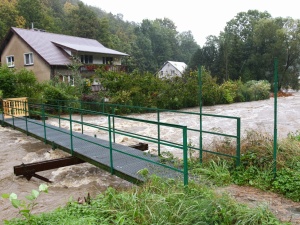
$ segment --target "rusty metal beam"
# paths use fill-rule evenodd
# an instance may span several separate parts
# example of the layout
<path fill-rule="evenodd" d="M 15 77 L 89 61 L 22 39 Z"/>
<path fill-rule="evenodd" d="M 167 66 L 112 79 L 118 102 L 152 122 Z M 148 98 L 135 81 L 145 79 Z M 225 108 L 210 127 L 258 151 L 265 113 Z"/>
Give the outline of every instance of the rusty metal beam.
<path fill-rule="evenodd" d="M 27 164 L 23 164 L 16 166 L 14 166 L 14 174 L 17 176 L 23 175 L 28 180 L 29 180 L 33 177 L 35 177 L 42 180 L 47 182 L 51 182 L 50 180 L 35 173 L 37 172 L 49 170 L 67 166 L 75 165 L 78 164 L 86 162 L 78 158 L 71 156 L 69 157 L 64 158 L 49 160 Z"/>
<path fill-rule="evenodd" d="M 129 147 L 137 149 L 143 151 L 148 150 L 148 144 L 142 143 L 137 143 L 139 144 L 131 145 Z"/>

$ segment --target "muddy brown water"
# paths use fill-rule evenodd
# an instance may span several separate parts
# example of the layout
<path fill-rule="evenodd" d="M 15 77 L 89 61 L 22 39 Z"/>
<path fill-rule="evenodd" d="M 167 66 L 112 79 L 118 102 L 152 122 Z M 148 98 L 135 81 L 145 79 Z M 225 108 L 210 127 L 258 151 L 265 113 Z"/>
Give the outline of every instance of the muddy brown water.
<path fill-rule="evenodd" d="M 130 188 L 132 184 L 89 164 L 85 163 L 77 165 L 41 172 L 39 174 L 50 179 L 53 183 L 49 185 L 49 193 L 41 195 L 38 201 L 40 203 L 33 212 L 35 213 L 53 210 L 60 206 L 64 206 L 69 200 L 71 196 L 74 199 L 82 198 L 89 193 L 92 197 L 103 191 L 109 186 L 121 189 Z M 28 181 L 22 177 L 16 177 L 13 173 L 13 166 L 21 164 L 58 158 L 68 155 L 61 150 L 52 150 L 50 146 L 34 138 L 8 127 L 0 127 L 0 194 L 15 192 L 21 199 L 33 189 L 37 189 L 39 185 L 44 182 L 34 178 Z M 274 98 L 261 101 L 203 107 L 203 113 L 241 117 L 241 134 L 245 135 L 248 130 L 257 130 L 272 134 L 273 130 L 274 108 Z M 300 129 L 300 93 L 296 92 L 291 96 L 278 99 L 278 134 L 279 138 L 284 137 L 291 132 L 295 132 Z M 203 129 L 210 131 L 224 131 L 230 134 L 236 133 L 236 123 L 227 119 L 208 118 L 203 118 Z M 186 125 L 197 128 L 199 127 L 199 117 L 173 113 L 171 112 L 161 113 L 161 121 L 168 123 Z M 156 135 L 157 128 L 145 125 L 144 123 L 135 123 L 120 120 L 115 124 L 120 128 L 133 131 L 140 134 Z M 0 220 L 9 219 L 17 216 L 17 211 L 12 207 L 8 201 L 0 198 Z M 167 128 L 161 133 L 164 138 L 170 140 L 176 140 L 181 138 L 180 133 Z M 85 116 L 85 120 L 101 125 L 107 125 L 107 119 L 100 116 Z M 84 128 L 84 133 L 94 136 L 106 138 L 106 134 L 98 129 L 88 128 Z M 136 143 L 137 141 L 127 137 L 121 136 L 117 136 L 117 142 L 128 145 Z M 145 114 L 133 115 L 137 118 L 151 120 L 156 120 L 156 114 Z M 199 136 L 196 134 L 188 136 L 193 143 L 197 143 Z M 204 142 L 209 145 L 212 140 L 209 136 L 204 138 Z M 191 112 L 199 112 L 199 108 L 191 108 L 185 110 Z M 46 122 L 55 125 L 59 123 L 55 120 L 50 119 Z M 156 145 L 150 145 L 150 150 L 155 150 Z M 68 128 L 68 123 L 62 123 L 62 127 Z M 74 130 L 80 131 L 80 126 L 74 126 Z"/>

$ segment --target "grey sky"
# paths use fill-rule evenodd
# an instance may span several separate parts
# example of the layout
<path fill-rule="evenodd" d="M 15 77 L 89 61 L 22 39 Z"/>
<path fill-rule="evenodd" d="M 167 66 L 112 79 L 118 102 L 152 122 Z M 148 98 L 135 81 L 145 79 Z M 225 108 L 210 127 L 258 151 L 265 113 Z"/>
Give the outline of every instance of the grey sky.
<path fill-rule="evenodd" d="M 295 19 L 300 19 L 299 4 L 296 0 L 286 0 L 282 1 L 276 0 L 213 0 L 204 1 L 188 0 L 175 2 L 174 0 L 153 0 L 149 1 L 127 0 L 111 0 L 107 1 L 101 0 L 82 0 L 85 4 L 98 7 L 105 11 L 116 15 L 118 13 L 123 14 L 123 20 L 132 21 L 140 23 L 144 19 L 148 19 L 153 20 L 157 18 L 163 19 L 165 17 L 171 19 L 175 24 L 179 32 L 191 30 L 196 42 L 201 46 L 205 43 L 206 37 L 209 35 L 219 35 L 220 31 L 224 30 L 227 22 L 236 16 L 237 13 L 241 12 L 245 12 L 251 9 L 256 9 L 260 11 L 267 11 L 274 17 L 291 17 Z"/>

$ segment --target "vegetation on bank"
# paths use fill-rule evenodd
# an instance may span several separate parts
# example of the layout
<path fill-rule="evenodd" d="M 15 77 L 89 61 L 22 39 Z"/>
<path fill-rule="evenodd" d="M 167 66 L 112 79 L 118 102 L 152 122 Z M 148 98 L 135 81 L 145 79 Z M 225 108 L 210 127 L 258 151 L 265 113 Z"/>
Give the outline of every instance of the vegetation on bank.
<path fill-rule="evenodd" d="M 285 138 L 278 141 L 276 169 L 276 175 L 274 172 L 273 149 L 273 138 L 270 134 L 262 133 L 258 131 L 248 131 L 246 136 L 242 139 L 241 146 L 241 165 L 236 169 L 233 162 L 206 154 L 204 162 L 202 165 L 198 164 L 192 164 L 193 169 L 192 170 L 194 175 L 200 175 L 201 180 L 206 178 L 215 185 L 220 186 L 227 184 L 235 183 L 235 184 L 255 187 L 265 191 L 270 191 L 281 194 L 287 198 L 300 203 L 300 132 L 291 133 Z M 229 154 L 235 154 L 236 149 L 234 145 L 227 141 L 215 143 L 214 150 Z"/>
<path fill-rule="evenodd" d="M 226 194 L 216 194 L 207 186 L 191 182 L 186 188 L 182 183 L 174 180 L 164 180 L 158 177 L 153 176 L 147 183 L 140 187 L 135 187 L 126 191 L 119 191 L 109 187 L 105 192 L 100 194 L 95 199 L 90 199 L 82 204 L 71 200 L 65 207 L 56 209 L 55 211 L 34 216 L 31 216 L 29 220 L 14 219 L 5 223 L 12 225 L 20 224 L 68 224 L 72 225 L 93 224 L 145 224 L 143 225 L 152 224 L 180 224 L 184 225 L 197 224 L 201 225 L 214 224 L 222 224 L 226 225 L 239 224 L 248 224 L 263 225 L 270 224 L 274 225 L 278 224 L 290 224 L 278 221 L 272 213 L 268 210 L 267 206 L 263 205 L 252 208 L 236 202 Z"/>
<path fill-rule="evenodd" d="M 123 104 L 131 106 L 137 106 L 166 109 L 178 109 L 199 106 L 199 84 L 197 71 L 192 71 L 186 74 L 182 77 L 177 77 L 169 79 L 160 79 L 154 75 L 149 73 L 142 74 L 135 72 L 129 74 L 98 70 L 92 79 L 99 79 L 104 90 L 92 93 L 90 85 L 92 80 L 82 78 L 76 75 L 77 71 L 72 71 L 75 78 L 76 86 L 71 86 L 70 84 L 61 82 L 57 77 L 50 81 L 38 83 L 33 73 L 27 70 L 16 70 L 2 66 L 0 69 L 0 89 L 3 93 L 3 98 L 20 97 L 27 97 L 38 100 L 45 103 L 53 103 L 52 100 L 79 100 L 93 102 L 102 102 L 104 98 L 108 98 L 111 104 Z M 209 72 L 203 69 L 202 72 L 202 97 L 203 105 L 228 104 L 230 103 L 269 99 L 270 84 L 266 81 L 249 81 L 244 84 L 241 80 L 233 81 L 229 80 L 219 85 L 214 77 L 213 78 Z M 130 113 L 134 111 L 126 110 L 117 113 Z"/>

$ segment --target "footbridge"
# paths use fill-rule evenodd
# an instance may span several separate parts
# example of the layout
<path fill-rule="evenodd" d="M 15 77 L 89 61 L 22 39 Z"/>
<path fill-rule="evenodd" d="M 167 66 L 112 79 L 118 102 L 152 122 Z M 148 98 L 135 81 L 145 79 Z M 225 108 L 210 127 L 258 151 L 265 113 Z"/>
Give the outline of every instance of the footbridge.
<path fill-rule="evenodd" d="M 54 148 L 58 148 L 70 154 L 71 158 L 67 160 L 75 164 L 86 162 L 103 169 L 115 175 L 134 183 L 140 183 L 145 181 L 146 177 L 153 174 L 166 178 L 181 179 L 186 186 L 189 180 L 188 167 L 188 150 L 198 150 L 200 156 L 204 152 L 222 155 L 235 159 L 238 166 L 240 157 L 239 155 L 240 139 L 239 131 L 240 123 L 239 118 L 231 117 L 226 117 L 237 121 L 237 135 L 230 135 L 207 131 L 199 129 L 189 128 L 184 125 L 166 123 L 159 121 L 159 110 L 155 109 L 158 114 L 157 121 L 153 121 L 124 116 L 116 115 L 114 106 L 105 105 L 112 112 L 105 112 L 103 104 L 101 107 L 104 110 L 91 110 L 83 109 L 82 104 L 75 106 L 63 104 L 52 104 L 34 103 L 27 100 L 27 98 L 19 99 L 6 99 L 2 101 L 1 106 L 0 122 L 2 126 L 10 126 L 27 134 L 41 140 Z M 229 155 L 202 149 L 201 140 L 198 147 L 188 145 L 188 131 L 195 132 L 202 134 L 203 132 L 235 138 L 237 145 L 236 155 Z M 117 135 L 126 137 L 145 142 L 150 143 L 156 146 L 156 153 L 140 151 L 133 146 L 128 146 L 121 143 L 116 143 L 116 137 Z M 118 126 L 123 121 L 134 123 L 138 123 L 142 126 L 155 126 L 156 132 L 147 135 L 141 134 L 137 131 L 131 131 Z M 163 149 L 177 149 L 181 154 L 180 160 L 175 162 L 161 157 Z M 175 141 L 164 138 L 164 132 L 169 132 L 171 129 L 181 136 Z M 86 131 L 93 128 L 101 133 L 101 137 L 88 135 Z M 91 122 L 86 119 L 92 115 L 100 119 L 106 123 Z M 68 126 L 61 126 L 62 122 Z M 176 113 L 184 113 L 177 110 Z"/>

